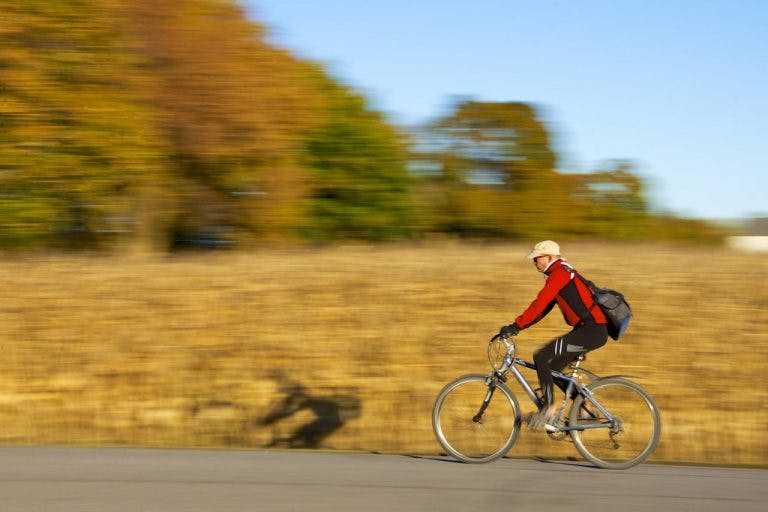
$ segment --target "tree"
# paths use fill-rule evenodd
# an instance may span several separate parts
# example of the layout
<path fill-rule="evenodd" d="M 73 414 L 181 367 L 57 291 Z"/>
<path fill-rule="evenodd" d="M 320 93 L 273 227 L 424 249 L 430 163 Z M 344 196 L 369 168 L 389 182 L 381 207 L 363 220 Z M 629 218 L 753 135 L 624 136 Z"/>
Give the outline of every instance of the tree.
<path fill-rule="evenodd" d="M 192 240 L 204 232 L 231 233 L 233 238 L 270 239 L 295 235 L 297 229 L 312 236 L 389 238 L 407 232 L 407 176 L 399 135 L 359 96 L 332 80 L 320 69 L 266 43 L 264 27 L 247 20 L 236 2 L 228 0 L 34 0 L 3 3 L 0 30 L 7 43 L 0 47 L 1 109 L 0 116 L 0 237 L 5 243 L 48 245 L 55 238 L 89 246 L 107 244 L 117 232 L 139 239 L 143 245 L 164 248 L 175 239 Z"/>
<path fill-rule="evenodd" d="M 155 248 L 213 233 L 232 241 L 271 240 L 302 235 L 316 240 L 408 238 L 421 228 L 470 236 L 512 237 L 589 235 L 622 236 L 671 232 L 662 221 L 649 221 L 642 181 L 623 163 L 588 174 L 560 174 L 546 127 L 533 106 L 522 103 L 460 101 L 453 112 L 416 135 L 416 147 L 410 156 L 403 135 L 368 105 L 364 97 L 330 77 L 319 65 L 302 61 L 267 42 L 265 27 L 248 20 L 235 0 L 0 0 L 0 245 L 102 247 L 128 238 Z M 694 224 L 681 223 L 676 235 Z"/>
<path fill-rule="evenodd" d="M 159 149 L 148 109 L 138 91 L 145 76 L 122 29 L 125 19 L 116 12 L 112 1 L 25 0 L 2 2 L 0 21 L 0 105 L 0 245 L 39 245 L 64 241 L 71 246 L 93 246 L 132 230 L 131 195 L 145 178 L 145 171 L 159 166 Z"/>
<path fill-rule="evenodd" d="M 644 214 L 648 208 L 647 200 L 645 196 L 645 186 L 641 179 L 633 173 L 633 164 L 628 161 L 613 161 L 608 163 L 609 167 L 589 173 L 574 175 L 576 179 L 576 187 L 574 191 L 574 196 L 602 204 L 610 204 L 625 211 Z"/>
<path fill-rule="evenodd" d="M 246 19 L 242 10 L 235 2 L 222 0 L 138 0 L 125 3 L 132 16 L 134 33 L 143 46 L 142 53 L 155 80 L 152 97 L 158 126 L 168 144 L 175 197 L 168 215 L 174 218 L 171 231 L 191 232 L 223 227 L 206 225 L 213 222 L 260 237 L 283 236 L 291 232 L 301 214 L 301 200 L 306 194 L 306 175 L 298 161 L 303 133 L 316 126 L 319 97 L 303 65 L 286 52 L 274 48 L 264 41 L 265 31 L 261 26 Z"/>
<path fill-rule="evenodd" d="M 460 104 L 452 115 L 437 122 L 435 128 L 437 136 L 446 142 L 450 151 L 465 165 L 467 181 L 479 184 L 502 185 L 508 190 L 517 191 L 534 188 L 543 180 L 550 179 L 555 172 L 556 155 L 550 147 L 548 132 L 532 106 L 524 103 L 510 102 L 506 103 L 467 101 Z"/>
<path fill-rule="evenodd" d="M 641 238 L 648 235 L 648 208 L 644 184 L 640 178 L 633 173 L 633 164 L 628 161 L 612 161 L 606 163 L 604 167 L 589 173 L 568 175 L 572 183 L 572 197 L 577 208 L 584 213 L 582 217 L 584 228 L 580 233 L 588 235 L 622 239 L 631 238 Z"/>
<path fill-rule="evenodd" d="M 321 84 L 326 106 L 322 118 L 324 122 L 306 136 L 304 163 L 311 172 L 309 183 L 310 192 L 307 221 L 302 230 L 305 235 L 313 239 L 329 240 L 350 238 L 379 240 L 401 238 L 412 233 L 412 211 L 405 148 L 401 136 L 382 118 L 381 114 L 370 109 L 363 98 L 323 74 L 321 69 L 317 69 L 317 79 Z"/>
<path fill-rule="evenodd" d="M 524 103 L 506 103 L 465 101 L 457 105 L 453 113 L 439 120 L 427 129 L 424 147 L 414 158 L 421 162 L 431 162 L 440 166 L 441 172 L 429 180 L 442 184 L 443 197 L 437 229 L 461 234 L 510 237 L 523 237 L 537 229 L 550 232 L 558 227 L 557 217 L 561 215 L 570 201 L 567 188 L 567 181 L 555 171 L 557 157 L 550 146 L 549 136 L 545 126 L 538 118 L 534 108 Z"/>

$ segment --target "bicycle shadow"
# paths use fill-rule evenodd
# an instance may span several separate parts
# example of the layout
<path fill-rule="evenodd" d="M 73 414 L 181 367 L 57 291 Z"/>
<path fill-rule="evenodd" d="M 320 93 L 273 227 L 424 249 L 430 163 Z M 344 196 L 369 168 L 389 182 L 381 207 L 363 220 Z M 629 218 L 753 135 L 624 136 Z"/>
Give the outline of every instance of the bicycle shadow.
<path fill-rule="evenodd" d="M 465 464 L 460 461 L 453 458 L 446 454 L 436 455 L 427 455 L 405 454 L 404 457 L 415 459 L 424 460 L 429 460 L 437 462 L 449 463 L 458 464 Z"/>
<path fill-rule="evenodd" d="M 578 467 L 588 469 L 594 469 L 599 470 L 600 468 L 588 462 L 575 459 L 558 460 L 554 459 L 548 459 L 541 457 L 535 457 L 534 460 L 541 463 L 573 467 Z"/>
<path fill-rule="evenodd" d="M 588 462 L 582 461 L 576 459 L 560 460 L 547 459 L 542 457 L 535 457 L 531 459 L 541 463 L 550 464 L 599 470 L 600 468 Z M 428 460 L 445 463 L 464 464 L 463 462 L 459 461 L 444 453 L 437 455 L 417 455 L 413 454 L 405 455 L 403 456 L 414 459 Z M 527 460 L 523 458 L 511 457 L 504 457 L 500 460 L 510 459 L 508 460 Z"/>
<path fill-rule="evenodd" d="M 267 448 L 277 447 L 300 448 L 318 448 L 332 434 L 343 426 L 347 421 L 359 417 L 361 409 L 360 401 L 356 396 L 347 394 L 327 396 L 310 394 L 305 387 L 298 382 L 288 378 L 276 371 L 271 377 L 278 383 L 278 392 L 285 395 L 273 404 L 266 415 L 251 424 L 255 426 L 273 426 L 290 417 L 297 417 L 308 412 L 310 420 L 291 431 L 285 432 L 282 427 L 274 429 L 271 441 L 263 446 Z"/>

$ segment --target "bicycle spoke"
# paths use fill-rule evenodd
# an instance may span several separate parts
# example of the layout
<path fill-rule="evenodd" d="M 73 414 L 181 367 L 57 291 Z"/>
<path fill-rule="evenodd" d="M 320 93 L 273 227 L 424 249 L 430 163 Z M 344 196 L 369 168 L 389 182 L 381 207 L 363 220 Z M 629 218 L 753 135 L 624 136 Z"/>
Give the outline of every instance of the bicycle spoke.
<path fill-rule="evenodd" d="M 636 384 L 620 379 L 606 379 L 591 386 L 592 396 L 613 416 L 609 418 L 601 413 L 598 408 L 579 397 L 574 404 L 570 420 L 572 426 L 593 426 L 600 423 L 607 426 L 600 428 L 588 428 L 584 430 L 571 432 L 575 445 L 582 455 L 599 466 L 618 469 L 632 466 L 644 460 L 653 450 L 658 442 L 660 423 L 658 412 L 651 398 Z"/>
<path fill-rule="evenodd" d="M 477 375 L 462 378 L 447 386 L 438 398 L 433 416 L 433 425 L 439 441 L 446 451 L 456 457 L 467 462 L 486 462 L 502 456 L 514 443 L 518 430 L 516 401 L 510 391 L 500 386 L 496 388 L 490 403 L 484 409 L 483 402 L 488 392 L 484 376 Z"/>

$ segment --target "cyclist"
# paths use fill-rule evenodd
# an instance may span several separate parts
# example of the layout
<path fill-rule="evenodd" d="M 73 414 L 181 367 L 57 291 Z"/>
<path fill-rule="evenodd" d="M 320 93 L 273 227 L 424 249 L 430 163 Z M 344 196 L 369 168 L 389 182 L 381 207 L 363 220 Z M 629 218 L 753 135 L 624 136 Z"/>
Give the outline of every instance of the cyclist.
<path fill-rule="evenodd" d="M 553 394 L 553 381 L 551 370 L 560 370 L 582 353 L 596 349 L 604 345 L 607 340 L 606 318 L 599 307 L 594 307 L 593 296 L 583 279 L 577 278 L 576 270 L 561 257 L 559 245 L 550 239 L 537 243 L 526 258 L 532 260 L 538 271 L 546 275 L 546 281 L 544 286 L 530 305 L 512 324 L 504 326 L 500 329 L 500 336 L 513 336 L 536 323 L 549 313 L 556 303 L 559 308 L 567 324 L 574 328 L 571 331 L 554 339 L 539 349 L 533 356 L 542 393 L 543 407 L 536 413 L 526 419 L 533 430 L 546 430 L 551 431 L 557 429 L 552 425 L 557 409 Z"/>

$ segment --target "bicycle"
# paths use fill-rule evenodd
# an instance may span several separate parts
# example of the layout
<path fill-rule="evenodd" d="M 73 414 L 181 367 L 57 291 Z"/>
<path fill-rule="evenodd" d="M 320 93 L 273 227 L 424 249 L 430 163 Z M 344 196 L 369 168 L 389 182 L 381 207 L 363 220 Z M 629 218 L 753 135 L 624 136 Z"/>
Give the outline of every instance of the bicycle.
<path fill-rule="evenodd" d="M 661 419 L 659 410 L 650 394 L 623 374 L 600 377 L 580 366 L 585 357 L 582 353 L 570 365 L 570 374 L 552 370 L 553 381 L 565 393 L 553 423 L 554 431 L 546 432 L 552 440 L 571 439 L 577 450 L 587 460 L 602 469 L 627 469 L 643 462 L 656 448 L 661 434 Z M 488 375 L 472 374 L 461 376 L 447 384 L 438 395 L 432 411 L 433 430 L 442 448 L 457 460 L 468 463 L 483 463 L 490 462 L 506 455 L 516 441 L 521 428 L 522 421 L 519 403 L 516 396 L 506 383 L 510 372 L 535 405 L 539 407 L 544 404 L 517 366 L 535 370 L 536 365 L 516 357 L 516 346 L 513 339 L 497 335 L 488 342 L 488 354 L 491 370 Z"/>

